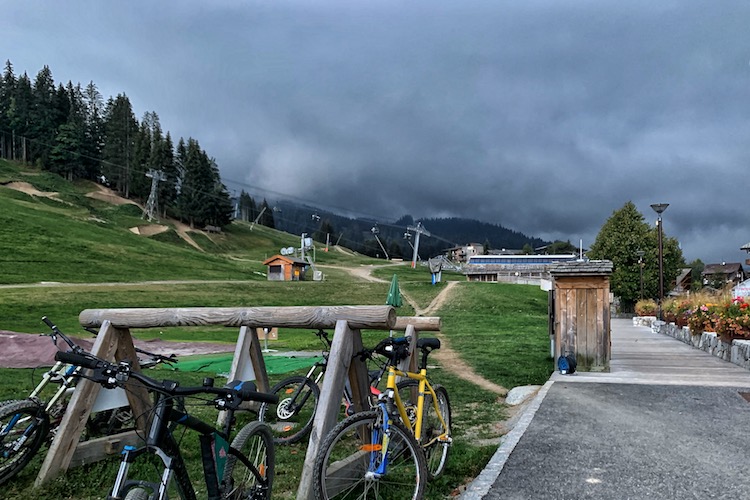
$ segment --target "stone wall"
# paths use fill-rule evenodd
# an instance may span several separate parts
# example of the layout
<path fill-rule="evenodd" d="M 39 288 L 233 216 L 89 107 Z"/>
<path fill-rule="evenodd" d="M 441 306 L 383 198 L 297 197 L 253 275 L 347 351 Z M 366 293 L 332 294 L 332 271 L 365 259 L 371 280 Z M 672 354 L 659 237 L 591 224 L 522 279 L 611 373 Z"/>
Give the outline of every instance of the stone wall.
<path fill-rule="evenodd" d="M 750 340 L 734 340 L 730 343 L 720 340 L 715 332 L 704 332 L 699 335 L 693 335 L 688 327 L 679 327 L 673 323 L 666 323 L 662 321 L 657 321 L 654 316 L 633 317 L 633 324 L 637 326 L 648 326 L 656 333 L 666 334 L 694 347 L 700 349 L 724 360 L 750 370 Z"/>

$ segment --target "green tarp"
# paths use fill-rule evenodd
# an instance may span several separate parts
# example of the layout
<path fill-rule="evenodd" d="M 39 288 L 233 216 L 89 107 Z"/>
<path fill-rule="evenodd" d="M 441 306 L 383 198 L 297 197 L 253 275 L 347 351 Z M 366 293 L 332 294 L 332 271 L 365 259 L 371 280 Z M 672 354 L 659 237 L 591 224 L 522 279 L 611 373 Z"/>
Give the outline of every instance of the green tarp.
<path fill-rule="evenodd" d="M 175 370 L 193 372 L 209 372 L 219 374 L 226 374 L 230 372 L 233 356 L 233 354 L 214 354 L 185 357 L 181 357 L 179 361 L 175 366 Z M 322 358 L 318 357 L 297 357 L 275 356 L 264 356 L 267 373 L 271 375 L 276 374 L 281 374 L 312 366 L 316 362 Z"/>

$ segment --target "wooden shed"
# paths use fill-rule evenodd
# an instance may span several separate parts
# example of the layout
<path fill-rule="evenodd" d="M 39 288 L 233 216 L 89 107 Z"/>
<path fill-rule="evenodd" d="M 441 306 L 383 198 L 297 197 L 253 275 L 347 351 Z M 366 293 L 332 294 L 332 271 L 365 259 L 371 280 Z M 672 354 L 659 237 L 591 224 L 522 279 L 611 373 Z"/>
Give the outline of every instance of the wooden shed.
<path fill-rule="evenodd" d="M 555 364 L 559 357 L 574 354 L 579 371 L 608 371 L 611 352 L 610 327 L 610 276 L 612 272 L 612 262 L 607 260 L 598 261 L 577 261 L 558 264 L 549 269 L 553 280 L 552 298 L 553 320 L 552 329 L 553 335 Z"/>
<path fill-rule="evenodd" d="M 280 255 L 276 255 L 262 262 L 268 267 L 267 275 L 268 281 L 301 281 L 305 280 L 306 271 L 309 264 L 306 261 L 292 257 Z"/>

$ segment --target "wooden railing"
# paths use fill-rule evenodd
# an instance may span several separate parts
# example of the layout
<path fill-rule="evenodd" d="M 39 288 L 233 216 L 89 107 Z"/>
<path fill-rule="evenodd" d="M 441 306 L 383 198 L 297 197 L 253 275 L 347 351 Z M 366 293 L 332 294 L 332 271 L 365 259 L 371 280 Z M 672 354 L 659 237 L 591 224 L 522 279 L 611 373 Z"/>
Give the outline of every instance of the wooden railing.
<path fill-rule="evenodd" d="M 240 327 L 230 378 L 254 379 L 260 390 L 269 390 L 267 374 L 258 337 L 258 329 L 275 327 L 284 328 L 334 329 L 326 376 L 322 384 L 318 408 L 311 433 L 297 499 L 312 498 L 312 467 L 322 440 L 336 423 L 346 378 L 350 381 L 355 409 L 359 411 L 369 407 L 369 386 L 366 364 L 351 356 L 362 349 L 361 329 L 405 332 L 415 347 L 420 331 L 440 331 L 440 319 L 432 317 L 396 317 L 395 309 L 390 306 L 307 306 L 303 307 L 193 308 L 156 308 L 88 309 L 81 312 L 79 318 L 82 326 L 100 329 L 92 350 L 93 355 L 112 361 L 132 360 L 135 370 L 139 370 L 130 329 L 197 326 L 219 326 Z M 93 462 L 120 451 L 123 444 L 138 444 L 138 437 L 132 432 L 79 443 L 80 437 L 91 412 L 91 408 L 100 388 L 99 384 L 80 379 L 34 485 L 40 485 L 72 466 Z M 149 398 L 145 388 L 137 388 L 127 395 L 135 416 L 148 415 Z M 411 348 L 412 357 L 403 362 L 402 368 L 416 369 L 417 358 L 416 349 Z M 136 424 L 141 431 L 145 426 L 145 418 L 139 418 Z"/>

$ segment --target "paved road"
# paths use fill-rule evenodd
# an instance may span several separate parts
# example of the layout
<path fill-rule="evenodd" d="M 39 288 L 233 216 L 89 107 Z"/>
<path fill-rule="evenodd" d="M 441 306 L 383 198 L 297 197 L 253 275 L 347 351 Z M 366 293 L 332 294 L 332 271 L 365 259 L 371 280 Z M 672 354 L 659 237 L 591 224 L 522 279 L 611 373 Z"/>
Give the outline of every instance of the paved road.
<path fill-rule="evenodd" d="M 629 320 L 612 320 L 612 370 L 605 374 L 554 375 L 527 409 L 516 427 L 505 439 L 485 471 L 461 497 L 468 500 L 567 499 L 750 499 L 750 475 L 747 470 L 750 459 L 750 406 L 742 393 L 750 394 L 750 372 L 644 327 L 634 327 Z"/>

